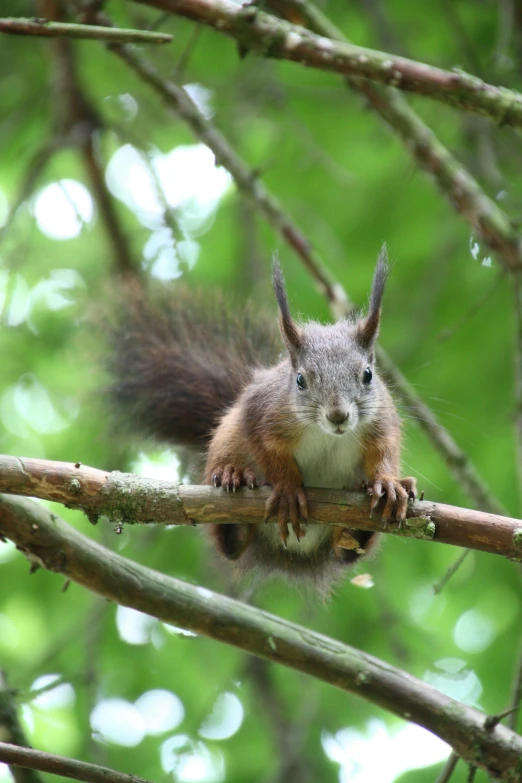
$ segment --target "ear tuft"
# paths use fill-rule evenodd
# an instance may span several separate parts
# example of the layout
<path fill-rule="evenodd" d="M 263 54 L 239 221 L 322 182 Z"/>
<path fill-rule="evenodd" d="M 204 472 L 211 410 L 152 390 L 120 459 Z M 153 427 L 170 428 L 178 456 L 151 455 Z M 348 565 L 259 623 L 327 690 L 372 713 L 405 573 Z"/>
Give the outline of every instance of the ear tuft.
<path fill-rule="evenodd" d="M 274 256 L 272 281 L 279 309 L 279 325 L 282 336 L 291 358 L 294 363 L 302 346 L 302 339 L 301 332 L 291 317 L 283 275 L 277 256 Z"/>
<path fill-rule="evenodd" d="M 365 350 L 371 350 L 378 336 L 381 310 L 381 303 L 389 270 L 387 251 L 386 244 L 383 244 L 379 255 L 374 274 L 370 296 L 369 307 L 366 316 L 357 323 L 356 335 L 359 342 Z"/>

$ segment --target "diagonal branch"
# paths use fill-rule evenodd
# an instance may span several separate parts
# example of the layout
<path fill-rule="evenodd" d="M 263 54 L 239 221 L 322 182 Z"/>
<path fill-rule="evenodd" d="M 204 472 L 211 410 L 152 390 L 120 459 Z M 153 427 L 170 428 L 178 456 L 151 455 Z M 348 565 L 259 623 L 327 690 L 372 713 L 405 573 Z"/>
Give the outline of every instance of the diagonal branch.
<path fill-rule="evenodd" d="M 0 738 L 5 742 L 9 742 L 16 746 L 27 747 L 29 743 L 17 714 L 16 704 L 14 696 L 15 692 L 9 688 L 5 673 L 0 669 Z M 31 769 L 23 769 L 14 765 L 9 769 L 14 779 L 14 783 L 43 783 L 41 776 L 36 772 Z"/>
<path fill-rule="evenodd" d="M 271 490 L 267 487 L 230 493 L 208 486 L 179 484 L 144 478 L 115 471 L 111 473 L 77 464 L 4 456 L 0 457 L 0 492 L 35 497 L 60 503 L 83 511 L 94 524 L 103 515 L 120 527 L 125 523 L 195 524 L 213 524 L 261 523 L 264 518 L 266 501 Z M 522 520 L 426 501 L 410 503 L 402 530 L 395 525 L 383 525 L 380 512 L 369 518 L 369 500 L 366 495 L 337 490 L 306 489 L 310 520 L 319 524 L 335 525 L 350 529 L 370 530 L 450 544 L 503 555 L 518 560 L 522 559 Z M 345 540 L 348 549 L 354 545 L 348 533 Z"/>
<path fill-rule="evenodd" d="M 474 178 L 440 141 L 434 133 L 413 110 L 402 95 L 397 91 L 361 78 L 347 77 L 346 82 L 353 89 L 364 94 L 372 106 L 385 122 L 391 126 L 416 164 L 433 177 L 453 208 L 470 224 L 473 230 L 496 254 L 505 271 L 519 267 L 522 261 L 522 241 L 519 234 L 498 204 L 488 197 Z M 309 0 L 268 0 L 269 5 L 288 19 L 299 17 L 301 23 L 315 33 L 339 41 L 349 42 L 341 31 Z"/>
<path fill-rule="evenodd" d="M 448 783 L 456 767 L 459 760 L 459 756 L 453 751 L 448 758 L 446 763 L 440 775 L 437 779 L 435 783 Z"/>
<path fill-rule="evenodd" d="M 114 42 L 141 43 L 168 43 L 172 41 L 172 36 L 168 34 L 137 30 L 58 22 L 42 18 L 0 18 L 0 33 L 19 35 L 45 37 L 63 37 L 83 39 L 93 39 Z"/>
<path fill-rule="evenodd" d="M 335 316 L 340 317 L 349 315 L 353 308 L 343 287 L 333 279 L 326 267 L 301 230 L 284 211 L 277 200 L 237 154 L 222 134 L 204 117 L 185 91 L 173 81 L 162 78 L 154 66 L 131 47 L 117 44 L 110 48 L 163 98 L 191 128 L 195 136 L 214 152 L 217 164 L 222 165 L 230 172 L 239 190 L 256 205 L 273 228 L 295 252 L 327 298 Z M 420 426 L 426 433 L 445 462 L 455 479 L 478 507 L 495 514 L 503 514 L 502 507 L 479 476 L 466 453 L 462 451 L 431 410 L 422 400 L 382 348 L 378 348 L 377 355 L 381 366 L 394 385 L 396 391 L 408 409 L 413 412 Z M 98 13 L 96 17 L 106 22 L 108 18 Z"/>
<path fill-rule="evenodd" d="M 506 88 L 496 87 L 458 69 L 449 71 L 395 55 L 320 36 L 300 26 L 291 24 L 250 5 L 239 5 L 231 0 L 133 0 L 136 2 L 170 12 L 215 29 L 219 32 L 236 40 L 242 48 L 270 58 L 291 60 L 306 66 L 354 77 L 362 77 L 407 91 L 425 96 L 460 109 L 490 117 L 499 124 L 522 128 L 522 95 Z"/>
<path fill-rule="evenodd" d="M 0 762 L 28 769 L 43 771 L 64 777 L 89 783 L 151 783 L 134 775 L 124 774 L 109 768 L 35 750 L 31 748 L 21 747 L 0 741 Z"/>
<path fill-rule="evenodd" d="M 118 604 L 131 607 L 161 620 L 234 646 L 256 656 L 272 660 L 355 694 L 401 717 L 419 724 L 448 742 L 465 761 L 478 765 L 500 780 L 512 781 L 522 773 L 522 738 L 501 724 L 489 729 L 485 727 L 486 715 L 447 696 L 429 685 L 374 657 L 319 634 L 204 588 L 191 585 L 151 570 L 107 550 L 79 533 L 47 510 L 28 500 L 3 496 L 0 500 L 0 534 L 12 540 L 29 557 L 38 561 L 41 566 L 59 573 Z"/>
<path fill-rule="evenodd" d="M 511 697 L 512 704 L 508 724 L 512 730 L 516 731 L 517 727 L 520 710 L 522 699 L 522 647 L 521 649 L 517 661 Z"/>
<path fill-rule="evenodd" d="M 49 43 L 49 51 L 52 55 L 53 97 L 54 122 L 58 129 L 60 139 L 78 149 L 83 158 L 86 170 L 112 250 L 115 270 L 123 277 L 136 277 L 139 273 L 139 269 L 132 256 L 127 237 L 120 222 L 115 205 L 106 185 L 102 166 L 96 152 L 95 133 L 103 129 L 103 123 L 98 113 L 91 103 L 81 83 L 76 63 L 74 44 L 69 40 L 62 39 Z M 42 11 L 50 18 L 59 20 L 63 12 L 61 6 L 53 0 L 40 0 Z"/>

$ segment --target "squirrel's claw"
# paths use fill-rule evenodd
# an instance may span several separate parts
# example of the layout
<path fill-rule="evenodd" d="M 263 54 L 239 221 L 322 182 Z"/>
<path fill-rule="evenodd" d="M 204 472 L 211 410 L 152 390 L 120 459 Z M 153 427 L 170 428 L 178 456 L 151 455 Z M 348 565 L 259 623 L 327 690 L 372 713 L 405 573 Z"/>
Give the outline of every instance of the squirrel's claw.
<path fill-rule="evenodd" d="M 382 520 L 384 524 L 393 519 L 399 524 L 399 530 L 406 516 L 408 500 L 416 498 L 416 482 L 414 478 L 410 477 L 400 480 L 397 479 L 392 476 L 382 476 L 375 479 L 373 484 L 368 487 L 367 492 L 371 496 L 370 511 L 370 517 L 378 505 L 382 495 L 386 495 L 386 501 L 382 515 Z"/>
<path fill-rule="evenodd" d="M 224 468 L 218 467 L 212 475 L 212 484 L 216 487 L 220 486 L 227 492 L 236 492 L 242 486 L 246 486 L 251 489 L 256 488 L 256 477 L 254 471 L 249 468 L 244 469 L 238 468 L 231 464 L 227 464 Z"/>
<path fill-rule="evenodd" d="M 405 489 L 408 495 L 408 499 L 413 501 L 416 500 L 417 495 L 417 491 L 416 480 L 414 477 L 406 477 L 400 480 L 401 486 Z"/>
<path fill-rule="evenodd" d="M 264 518 L 266 523 L 271 515 L 277 512 L 280 537 L 284 547 L 287 548 L 287 542 L 289 534 L 288 525 L 291 524 L 294 533 L 298 541 L 305 536 L 306 532 L 301 525 L 299 520 L 300 516 L 306 523 L 308 516 L 306 497 L 302 488 L 298 487 L 282 485 L 279 486 L 275 485 L 266 505 Z"/>

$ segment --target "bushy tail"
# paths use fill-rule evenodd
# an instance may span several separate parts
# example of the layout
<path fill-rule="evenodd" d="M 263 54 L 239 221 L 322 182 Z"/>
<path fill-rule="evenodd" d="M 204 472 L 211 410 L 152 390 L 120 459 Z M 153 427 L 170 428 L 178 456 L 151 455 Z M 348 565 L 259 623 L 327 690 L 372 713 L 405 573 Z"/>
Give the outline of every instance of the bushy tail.
<path fill-rule="evenodd" d="M 110 332 L 111 350 L 107 364 L 112 381 L 109 390 L 111 401 L 119 419 L 123 418 L 132 429 L 155 438 L 182 445 L 203 447 L 224 410 L 231 405 L 249 381 L 256 366 L 273 363 L 281 349 L 275 320 L 253 315 L 249 309 L 231 308 L 222 297 L 178 285 L 150 301 L 139 288 L 128 288 L 115 325 Z"/>

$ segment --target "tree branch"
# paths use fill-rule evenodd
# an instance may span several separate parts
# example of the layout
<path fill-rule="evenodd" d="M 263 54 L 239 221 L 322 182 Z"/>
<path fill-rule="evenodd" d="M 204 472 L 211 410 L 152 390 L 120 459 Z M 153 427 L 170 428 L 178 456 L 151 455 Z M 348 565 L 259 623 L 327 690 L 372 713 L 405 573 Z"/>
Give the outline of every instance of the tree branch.
<path fill-rule="evenodd" d="M 347 317 L 354 308 L 342 286 L 332 278 L 326 267 L 301 230 L 284 211 L 275 197 L 267 190 L 254 171 L 244 163 L 221 133 L 204 117 L 185 91 L 172 80 L 163 79 L 152 64 L 145 59 L 133 48 L 114 43 L 110 48 L 122 59 L 167 102 L 191 128 L 197 138 L 214 152 L 218 164 L 222 165 L 231 173 L 236 185 L 259 209 L 273 228 L 295 252 L 330 303 L 332 311 L 336 317 Z M 422 400 L 382 348 L 378 347 L 377 354 L 379 362 L 407 408 L 414 414 L 419 425 L 426 433 L 446 463 L 454 477 L 478 507 L 495 514 L 503 514 L 503 509 L 479 476 L 466 453 L 462 451 L 431 410 Z M 96 18 L 108 22 L 107 17 L 98 13 Z"/>
<path fill-rule="evenodd" d="M 59 130 L 59 137 L 77 149 L 83 158 L 86 170 L 99 211 L 112 249 L 114 268 L 122 277 L 133 278 L 139 276 L 139 265 L 134 263 L 127 239 L 105 181 L 102 164 L 96 152 L 95 133 L 104 129 L 101 117 L 93 106 L 84 89 L 78 76 L 74 45 L 70 40 L 62 39 L 51 42 L 49 50 L 52 55 L 53 97 L 54 121 Z M 63 12 L 62 7 L 54 2 L 41 2 L 41 8 L 46 17 L 59 23 Z"/>
<path fill-rule="evenodd" d="M 261 56 L 298 62 L 305 66 L 349 76 L 362 77 L 407 91 L 427 96 L 460 109 L 490 117 L 500 125 L 522 126 L 522 95 L 506 88 L 496 87 L 458 69 L 449 71 L 395 55 L 319 36 L 300 26 L 291 24 L 250 5 L 239 6 L 231 0 L 133 0 L 138 3 L 161 9 L 213 28 L 223 34 L 235 39 L 244 49 L 253 51 Z"/>
<path fill-rule="evenodd" d="M 459 756 L 453 751 L 448 758 L 446 763 L 440 775 L 435 783 L 448 783 L 456 767 L 459 760 Z"/>
<path fill-rule="evenodd" d="M 514 731 L 516 731 L 522 698 L 522 647 L 518 657 L 513 683 L 511 701 L 512 705 L 508 723 L 509 727 Z"/>
<path fill-rule="evenodd" d="M 89 783 L 149 783 L 151 782 L 133 775 L 129 775 L 104 767 L 64 757 L 6 743 L 0 741 L 0 761 L 10 765 L 47 772 L 64 777 Z"/>
<path fill-rule="evenodd" d="M 394 90 L 361 78 L 347 77 L 346 82 L 353 89 L 365 95 L 374 109 L 394 130 L 417 165 L 433 177 L 452 207 L 468 221 L 474 231 L 498 257 L 505 270 L 520 267 L 522 263 L 522 242 L 519 234 L 498 204 L 488 197 L 474 178 L 438 139 L 434 133 L 411 108 L 403 96 Z M 268 0 L 268 4 L 289 20 L 299 18 L 302 25 L 319 35 L 349 43 L 346 37 L 310 0 Z"/>
<path fill-rule="evenodd" d="M 29 744 L 17 714 L 16 704 L 13 690 L 9 688 L 5 673 L 0 669 L 0 738 L 2 741 L 12 743 L 17 746 L 27 747 Z M 10 770 L 15 782 L 16 783 L 44 783 L 40 775 L 32 770 L 20 768 L 14 766 Z"/>
<path fill-rule="evenodd" d="M 230 172 L 238 189 L 257 205 L 275 231 L 292 247 L 311 274 L 330 303 L 337 316 L 348 313 L 351 308 L 347 301 L 346 295 L 341 286 L 333 281 L 326 267 L 317 257 L 305 236 L 300 229 L 283 210 L 277 200 L 263 185 L 255 171 L 249 168 L 237 154 L 224 136 L 202 114 L 184 89 L 173 81 L 164 79 L 159 74 L 154 65 L 141 56 L 134 47 L 113 44 L 110 48 L 166 101 L 190 127 L 195 136 L 203 143 L 211 149 L 215 156 L 217 165 L 222 165 Z"/>
<path fill-rule="evenodd" d="M 172 36 L 164 33 L 108 27 L 50 21 L 44 18 L 0 18 L 0 33 L 19 35 L 46 37 L 63 37 L 85 39 L 93 39 L 112 42 L 143 43 L 168 43 L 172 41 Z"/>
<path fill-rule="evenodd" d="M 480 766 L 501 780 L 514 781 L 522 772 L 522 738 L 501 724 L 489 730 L 485 726 L 486 716 L 478 710 L 463 705 L 432 687 L 374 657 L 304 628 L 201 587 L 191 585 L 143 567 L 108 550 L 82 535 L 44 508 L 24 499 L 1 496 L 0 501 L 0 533 L 13 541 L 28 556 L 47 569 L 57 572 L 116 603 L 136 609 L 160 620 L 231 645 L 262 658 L 273 660 L 357 695 L 401 717 L 419 724 L 448 742 L 464 760 Z"/>
<path fill-rule="evenodd" d="M 196 524 L 222 523 L 227 524 L 262 522 L 270 489 L 266 487 L 230 493 L 209 486 L 177 484 L 118 472 L 109 473 L 77 464 L 4 456 L 0 457 L 0 492 L 36 497 L 61 503 L 68 507 L 82 510 L 94 524 L 101 515 L 120 526 L 125 523 Z M 369 530 L 434 541 L 500 554 L 518 560 L 522 558 L 522 520 L 426 501 L 410 503 L 401 531 L 394 525 L 383 525 L 379 511 L 369 519 L 369 499 L 365 494 L 349 493 L 341 490 L 307 489 L 310 521 L 353 529 Z M 352 543 L 347 534 L 346 549 Z"/>

